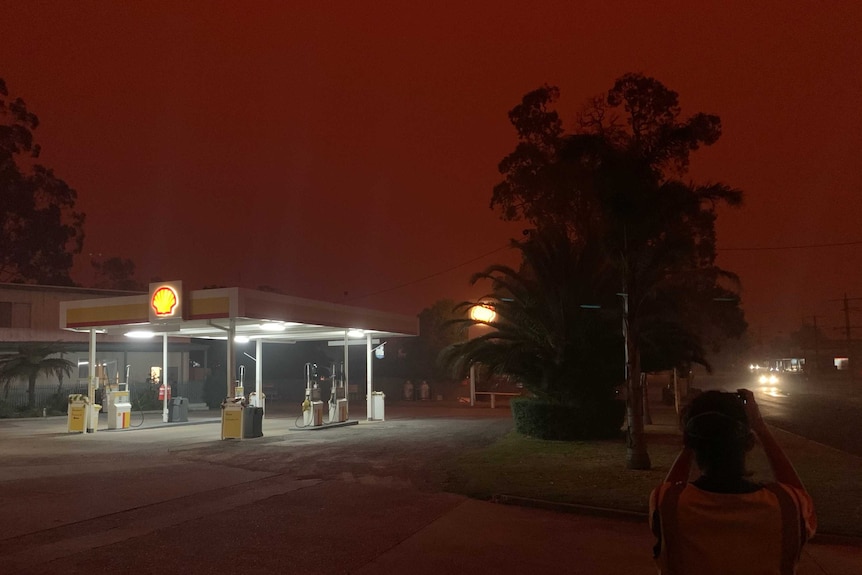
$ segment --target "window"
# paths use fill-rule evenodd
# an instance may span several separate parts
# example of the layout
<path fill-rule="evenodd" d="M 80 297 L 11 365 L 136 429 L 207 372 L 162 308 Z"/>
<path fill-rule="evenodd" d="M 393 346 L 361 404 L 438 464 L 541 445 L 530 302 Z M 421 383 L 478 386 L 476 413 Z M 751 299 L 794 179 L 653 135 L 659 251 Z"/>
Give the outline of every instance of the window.
<path fill-rule="evenodd" d="M 31 328 L 31 306 L 29 303 L 7 302 L 0 302 L 0 328 Z"/>

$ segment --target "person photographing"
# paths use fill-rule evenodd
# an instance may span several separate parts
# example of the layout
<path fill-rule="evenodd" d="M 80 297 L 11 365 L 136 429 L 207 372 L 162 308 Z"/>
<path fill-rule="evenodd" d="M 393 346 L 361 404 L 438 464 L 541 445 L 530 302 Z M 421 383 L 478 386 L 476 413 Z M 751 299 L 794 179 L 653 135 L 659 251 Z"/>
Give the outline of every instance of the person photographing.
<path fill-rule="evenodd" d="M 650 525 L 657 539 L 654 556 L 660 574 L 764 574 L 789 575 L 795 573 L 803 545 L 816 531 L 816 518 L 812 500 L 791 463 L 763 421 L 753 393 L 745 388 L 735 393 L 709 391 L 697 396 L 682 413 L 683 448 L 664 481 L 650 496 Z M 747 478 L 746 457 L 759 440 L 772 470 L 774 482 L 756 484 Z M 689 482 L 693 462 L 701 475 Z"/>

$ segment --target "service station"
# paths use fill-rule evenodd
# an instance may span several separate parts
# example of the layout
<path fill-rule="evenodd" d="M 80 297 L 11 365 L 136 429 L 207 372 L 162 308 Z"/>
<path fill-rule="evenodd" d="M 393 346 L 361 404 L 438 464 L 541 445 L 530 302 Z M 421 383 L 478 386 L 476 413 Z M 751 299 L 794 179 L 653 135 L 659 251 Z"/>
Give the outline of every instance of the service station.
<path fill-rule="evenodd" d="M 254 436 L 260 436 L 265 408 L 265 398 L 262 386 L 262 370 L 266 357 L 264 347 L 307 341 L 326 341 L 332 346 L 344 346 L 344 364 L 333 364 L 326 379 L 330 390 L 319 389 L 317 366 L 306 364 L 306 389 L 301 420 L 297 419 L 297 428 L 312 428 L 349 423 L 348 386 L 349 345 L 364 345 L 366 352 L 366 411 L 368 421 L 385 419 L 382 393 L 374 391 L 372 356 L 388 338 L 418 336 L 418 319 L 414 317 L 236 287 L 184 291 L 181 280 L 151 283 L 147 294 L 65 301 L 60 303 L 60 329 L 89 333 L 89 365 L 95 367 L 100 334 L 122 335 L 135 339 L 162 338 L 162 367 L 152 369 L 151 380 L 161 383 L 159 398 L 162 402 L 162 421 L 169 422 L 170 387 L 166 385 L 163 374 L 168 374 L 168 357 L 171 341 L 187 341 L 192 338 L 225 340 L 227 344 L 225 400 L 222 404 L 221 439 L 248 437 L 250 428 Z M 89 369 L 87 395 L 69 397 L 68 432 L 96 432 L 100 406 L 96 402 L 96 392 L 100 389 L 108 414 L 108 428 L 127 429 L 131 407 L 128 385 L 128 368 L 124 371 L 117 369 L 112 382 L 96 369 Z M 245 390 L 244 367 L 237 369 L 235 344 L 254 341 L 255 390 Z M 324 395 L 328 391 L 328 423 L 324 422 Z"/>

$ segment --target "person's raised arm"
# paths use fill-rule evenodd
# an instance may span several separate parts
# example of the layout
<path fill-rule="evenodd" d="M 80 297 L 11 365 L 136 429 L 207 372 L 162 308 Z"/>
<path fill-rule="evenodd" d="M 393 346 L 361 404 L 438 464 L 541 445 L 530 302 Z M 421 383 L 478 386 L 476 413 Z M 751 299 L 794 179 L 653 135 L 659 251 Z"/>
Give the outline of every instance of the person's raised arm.
<path fill-rule="evenodd" d="M 763 420 L 758 406 L 751 391 L 746 389 L 739 389 L 738 392 L 744 403 L 749 425 L 760 441 L 773 472 L 774 477 L 777 482 L 793 486 L 805 491 L 805 488 L 794 467 L 771 433 Z"/>
<path fill-rule="evenodd" d="M 684 447 L 672 465 L 664 481 L 670 483 L 687 482 L 690 475 L 691 464 L 693 457 L 693 452 L 690 448 Z"/>

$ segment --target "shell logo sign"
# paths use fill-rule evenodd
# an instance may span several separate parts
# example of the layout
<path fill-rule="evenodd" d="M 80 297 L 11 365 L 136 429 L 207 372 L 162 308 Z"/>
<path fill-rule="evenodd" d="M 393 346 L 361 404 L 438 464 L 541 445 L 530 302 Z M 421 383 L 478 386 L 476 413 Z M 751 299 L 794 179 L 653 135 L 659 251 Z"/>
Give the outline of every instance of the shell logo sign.
<path fill-rule="evenodd" d="M 169 282 L 160 282 L 150 284 L 149 295 L 149 318 L 151 322 L 160 322 L 181 320 L 184 316 L 182 297 L 183 292 L 182 287 L 182 282 L 178 281 L 173 281 Z"/>
<path fill-rule="evenodd" d="M 165 286 L 157 289 L 154 293 L 151 300 L 151 304 L 157 317 L 162 317 L 172 316 L 178 302 L 178 298 L 176 292 L 170 287 Z"/>

